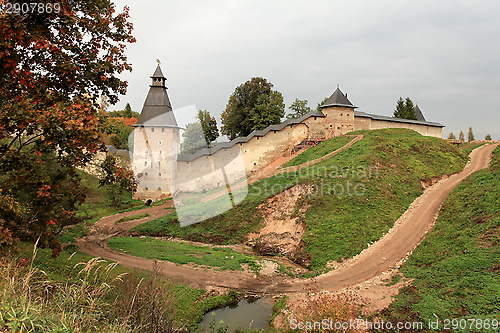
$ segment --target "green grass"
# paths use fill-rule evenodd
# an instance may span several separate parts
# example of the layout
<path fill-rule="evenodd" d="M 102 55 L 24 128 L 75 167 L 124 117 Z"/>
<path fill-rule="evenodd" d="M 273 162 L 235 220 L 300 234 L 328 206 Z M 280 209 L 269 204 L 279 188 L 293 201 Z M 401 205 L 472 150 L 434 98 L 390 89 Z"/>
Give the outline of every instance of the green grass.
<path fill-rule="evenodd" d="M 215 267 L 220 270 L 243 270 L 241 264 L 248 264 L 250 268 L 257 273 L 260 269 L 255 257 L 253 256 L 242 254 L 228 248 L 216 247 L 200 246 L 182 242 L 176 242 L 156 239 L 151 237 L 146 237 L 141 239 L 136 237 L 126 237 L 124 238 L 114 237 L 109 239 L 109 246 L 113 249 L 126 252 L 136 256 L 173 262 L 179 264 L 185 264 L 192 263 L 203 266 Z"/>
<path fill-rule="evenodd" d="M 97 177 L 83 172 L 79 172 L 82 178 L 82 185 L 88 188 L 87 197 L 84 203 L 79 208 L 76 217 L 85 220 L 91 220 L 100 217 L 107 216 L 123 210 L 134 208 L 138 209 L 143 208 L 143 202 L 140 200 L 134 200 L 131 193 L 124 193 L 121 199 L 122 203 L 119 207 L 114 207 L 111 203 L 111 201 L 108 196 L 105 189 L 99 186 L 99 181 Z"/>
<path fill-rule="evenodd" d="M 397 299 L 384 314 L 386 318 L 408 321 L 421 320 L 419 321 L 435 320 L 434 313 L 440 318 L 463 318 L 500 319 L 500 203 L 500 149 L 496 148 L 494 155 L 493 162 L 489 169 L 477 172 L 466 179 L 453 191 L 443 205 L 435 227 L 403 266 L 402 271 L 405 277 L 415 279 L 411 286 L 402 289 Z"/>
<path fill-rule="evenodd" d="M 304 218 L 307 228 L 303 241 L 305 250 L 296 257 L 309 261 L 313 276 L 323 272 L 329 260 L 340 261 L 358 254 L 371 243 L 379 239 L 422 192 L 420 181 L 431 178 L 460 171 L 465 165 L 468 158 L 464 152 L 441 139 L 432 137 L 425 137 L 411 130 L 397 129 L 378 130 L 353 132 L 349 134 L 363 134 L 364 138 L 345 151 L 311 167 L 299 171 L 277 175 L 252 184 L 248 187 L 248 196 L 235 208 L 220 215 L 187 227 L 180 227 L 174 212 L 166 217 L 148 222 L 132 229 L 136 232 L 155 236 L 171 236 L 195 241 L 228 244 L 244 242 L 248 233 L 259 229 L 264 219 L 256 208 L 270 197 L 296 184 L 310 184 L 316 188 L 312 195 L 302 198 L 299 204 L 310 206 Z"/>
<path fill-rule="evenodd" d="M 341 136 L 320 143 L 317 145 L 306 150 L 285 164 L 284 167 L 299 165 L 308 161 L 316 159 L 326 155 L 342 147 L 354 139 L 351 137 L 347 137 Z"/>
<path fill-rule="evenodd" d="M 116 223 L 124 222 L 134 220 L 145 218 L 150 216 L 150 214 L 146 213 L 142 213 L 144 214 L 139 214 L 128 216 L 126 216 L 118 220 Z"/>
<path fill-rule="evenodd" d="M 349 149 L 313 167 L 317 170 L 311 181 L 322 185 L 324 189 L 317 196 L 313 196 L 306 201 L 311 207 L 306 214 L 307 231 L 303 239 L 306 251 L 311 257 L 311 270 L 320 272 L 329 260 L 340 261 L 358 254 L 371 243 L 377 240 L 389 229 L 415 198 L 423 192 L 419 180 L 432 178 L 440 175 L 453 173 L 462 169 L 467 161 L 465 154 L 442 139 L 422 136 L 414 131 L 399 129 L 387 129 L 374 131 L 358 131 L 350 134 L 364 134 L 364 139 L 356 143 Z M 358 185 L 361 190 L 356 194 L 354 190 L 349 193 L 349 183 Z"/>

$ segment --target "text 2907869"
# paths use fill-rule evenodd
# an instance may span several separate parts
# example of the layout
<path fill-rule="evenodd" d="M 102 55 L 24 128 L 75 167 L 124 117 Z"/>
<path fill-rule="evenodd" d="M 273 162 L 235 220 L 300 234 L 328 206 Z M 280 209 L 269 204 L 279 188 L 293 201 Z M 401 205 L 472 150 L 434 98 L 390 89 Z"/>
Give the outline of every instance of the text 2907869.
<path fill-rule="evenodd" d="M 61 13 L 61 4 L 56 2 L 52 3 L 30 2 L 21 3 L 15 2 L 7 2 L 1 6 L 1 12 L 5 12 L 3 13 L 7 14 L 23 15 L 28 14 L 40 14 Z"/>

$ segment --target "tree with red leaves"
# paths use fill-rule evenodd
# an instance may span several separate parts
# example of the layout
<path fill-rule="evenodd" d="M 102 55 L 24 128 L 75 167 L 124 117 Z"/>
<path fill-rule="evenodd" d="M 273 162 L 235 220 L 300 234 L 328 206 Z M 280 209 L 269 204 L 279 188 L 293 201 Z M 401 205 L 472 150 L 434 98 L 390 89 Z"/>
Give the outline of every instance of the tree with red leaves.
<path fill-rule="evenodd" d="M 89 163 L 97 151 L 103 147 L 99 139 L 99 124 L 97 100 L 100 96 L 106 96 L 112 105 L 117 102 L 119 94 L 125 93 L 127 84 L 116 76 L 131 69 L 124 52 L 127 44 L 135 41 L 131 34 L 132 25 L 128 20 L 128 7 L 118 14 L 111 0 L 92 0 L 84 1 L 58 0 L 59 10 L 47 10 L 55 3 L 45 0 L 37 2 L 44 5 L 43 10 L 26 10 L 16 13 L 8 10 L 8 4 L 30 5 L 29 1 L 0 1 L 0 199 L 10 204 L 0 208 L 0 244 L 11 244 L 15 238 L 32 241 L 40 237 L 39 245 L 53 247 L 55 255 L 60 248 L 55 235 L 64 226 L 76 222 L 74 211 L 85 195 L 75 168 Z"/>

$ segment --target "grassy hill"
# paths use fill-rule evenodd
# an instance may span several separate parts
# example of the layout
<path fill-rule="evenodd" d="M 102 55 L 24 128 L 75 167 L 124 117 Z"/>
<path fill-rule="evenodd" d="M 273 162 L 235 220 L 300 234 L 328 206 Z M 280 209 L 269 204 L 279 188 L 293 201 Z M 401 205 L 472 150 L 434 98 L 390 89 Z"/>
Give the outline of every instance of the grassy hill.
<path fill-rule="evenodd" d="M 434 313 L 442 320 L 446 318 L 471 319 L 482 319 L 499 320 L 500 306 L 500 199 L 500 147 L 494 151 L 493 159 L 489 169 L 482 170 L 470 176 L 453 191 L 443 205 L 435 227 L 403 266 L 401 270 L 405 277 L 415 279 L 410 286 L 403 289 L 396 300 L 384 314 L 387 320 L 395 317 L 399 321 L 435 321 Z M 472 328 L 463 331 L 491 331 Z"/>
<path fill-rule="evenodd" d="M 338 261 L 355 255 L 362 251 L 368 244 L 377 240 L 391 227 L 394 222 L 422 192 L 420 181 L 443 175 L 457 172 L 463 168 L 467 160 L 466 154 L 461 150 L 438 138 L 423 136 L 411 130 L 399 129 L 386 129 L 370 131 L 357 131 L 349 134 L 364 134 L 365 138 L 344 152 L 304 170 L 274 176 L 250 185 L 246 199 L 233 209 L 220 215 L 197 224 L 180 228 L 174 213 L 166 217 L 149 222 L 135 228 L 134 233 L 158 236 L 172 236 L 190 240 L 223 244 L 244 242 L 248 233 L 259 229 L 263 219 L 256 207 L 267 199 L 297 184 L 308 184 L 314 187 L 314 193 L 302 199 L 301 205 L 311 205 L 304 218 L 307 228 L 303 242 L 303 249 L 296 259 L 309 262 L 313 274 L 322 273 L 329 261 Z M 309 158 L 314 159 L 324 155 L 323 150 L 316 154 L 310 153 Z"/>

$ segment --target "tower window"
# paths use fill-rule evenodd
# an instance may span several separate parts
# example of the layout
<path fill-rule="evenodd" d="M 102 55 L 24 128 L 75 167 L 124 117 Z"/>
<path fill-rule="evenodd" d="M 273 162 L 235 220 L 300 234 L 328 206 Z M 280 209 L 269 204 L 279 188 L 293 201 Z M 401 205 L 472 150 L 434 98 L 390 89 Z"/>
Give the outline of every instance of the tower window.
<path fill-rule="evenodd" d="M 157 189 L 161 191 L 161 187 L 157 187 L 159 188 Z"/>
<path fill-rule="evenodd" d="M 147 166 L 147 161 L 145 161 L 144 164 L 144 166 Z"/>
<path fill-rule="evenodd" d="M 160 173 L 157 175 L 162 176 L 162 174 Z"/>
<path fill-rule="evenodd" d="M 158 144 L 161 145 L 162 143 L 162 141 L 159 141 Z"/>
<path fill-rule="evenodd" d="M 154 128 L 151 128 L 151 132 L 154 132 Z"/>
<path fill-rule="evenodd" d="M 165 128 L 162 128 L 162 132 L 164 132 Z"/>

